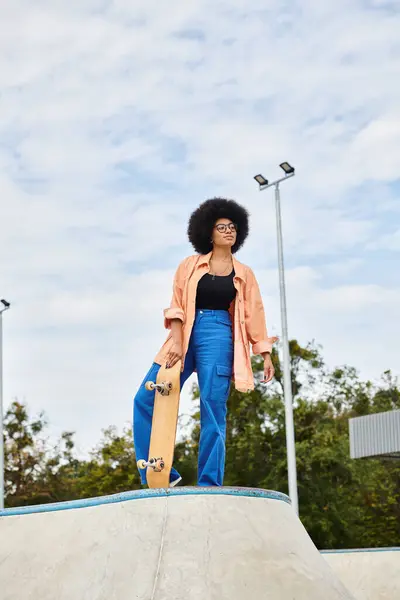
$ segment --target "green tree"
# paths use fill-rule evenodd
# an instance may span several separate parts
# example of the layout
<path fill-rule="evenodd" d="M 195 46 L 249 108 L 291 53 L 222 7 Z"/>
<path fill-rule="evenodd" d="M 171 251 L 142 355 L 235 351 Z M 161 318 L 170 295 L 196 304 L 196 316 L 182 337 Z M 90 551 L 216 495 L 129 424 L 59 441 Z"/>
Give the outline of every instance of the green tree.
<path fill-rule="evenodd" d="M 80 460 L 75 456 L 74 432 L 63 432 L 59 440 L 52 445 L 45 436 L 47 421 L 43 412 L 36 418 L 31 418 L 26 405 L 15 400 L 7 410 L 4 421 L 5 467 L 5 492 L 6 506 L 20 506 L 30 504 L 57 502 L 125 491 L 141 487 L 133 448 L 131 430 L 127 427 L 120 436 L 113 426 L 103 432 L 103 437 L 98 446 L 91 452 L 88 460 Z"/>
<path fill-rule="evenodd" d="M 4 419 L 5 478 L 5 495 L 7 500 L 17 504 L 24 504 L 28 499 L 32 499 L 37 494 L 37 479 L 40 475 L 44 462 L 45 451 L 43 442 L 40 436 L 46 425 L 43 414 L 39 415 L 37 419 L 30 421 L 26 406 L 15 400 L 6 413 Z"/>
<path fill-rule="evenodd" d="M 76 492 L 80 498 L 111 494 L 137 489 L 141 487 L 139 475 L 136 466 L 136 460 L 133 447 L 131 428 L 126 428 L 120 436 L 114 426 L 103 431 L 103 437 L 96 449 L 92 451 L 90 460 L 81 463 L 76 481 Z"/>

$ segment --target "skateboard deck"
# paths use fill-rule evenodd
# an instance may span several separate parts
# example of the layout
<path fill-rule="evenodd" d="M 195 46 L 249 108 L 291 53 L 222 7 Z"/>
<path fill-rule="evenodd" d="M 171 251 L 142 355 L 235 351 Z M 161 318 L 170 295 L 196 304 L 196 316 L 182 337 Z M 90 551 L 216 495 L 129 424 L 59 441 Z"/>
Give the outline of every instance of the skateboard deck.
<path fill-rule="evenodd" d="M 163 364 L 160 368 L 155 382 L 147 381 L 145 385 L 146 389 L 151 390 L 155 389 L 155 398 L 148 460 L 138 460 L 138 468 L 147 468 L 146 477 L 149 488 L 168 488 L 171 468 L 173 462 L 180 398 L 180 387 L 181 361 L 178 361 L 174 366 L 168 369 Z"/>

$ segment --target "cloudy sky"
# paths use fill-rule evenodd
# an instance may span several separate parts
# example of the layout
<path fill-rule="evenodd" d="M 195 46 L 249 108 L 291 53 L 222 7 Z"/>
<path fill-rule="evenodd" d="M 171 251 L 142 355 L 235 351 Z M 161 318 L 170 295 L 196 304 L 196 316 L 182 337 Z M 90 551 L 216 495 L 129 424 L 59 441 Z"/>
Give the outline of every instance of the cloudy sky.
<path fill-rule="evenodd" d="M 173 273 L 180 259 L 193 252 L 186 239 L 186 224 L 191 211 L 208 196 L 221 195 L 241 201 L 251 212 L 251 236 L 238 258 L 253 267 L 263 292 L 270 333 L 281 335 L 273 190 L 259 192 L 253 176 L 260 172 L 271 179 L 280 175 L 279 163 L 286 159 L 296 166 L 296 176 L 282 186 L 282 209 L 287 287 L 289 334 L 304 344 L 313 339 L 322 344 L 328 365 L 351 364 L 365 377 L 377 379 L 385 368 L 400 373 L 400 268 L 400 179 L 400 4 L 398 0 L 310 0 L 300 1 L 256 0 L 190 0 L 180 3 L 122 0 L 15 0 L 3 3 L 0 30 L 0 295 L 13 303 L 4 317 L 4 406 L 16 398 L 27 402 L 33 414 L 44 409 L 51 423 L 51 434 L 74 429 L 81 452 L 90 449 L 100 438 L 102 428 L 113 424 L 120 429 L 131 420 L 132 399 L 165 336 L 162 309 L 169 304 Z M 183 394 L 182 413 L 189 411 L 189 381 Z"/>

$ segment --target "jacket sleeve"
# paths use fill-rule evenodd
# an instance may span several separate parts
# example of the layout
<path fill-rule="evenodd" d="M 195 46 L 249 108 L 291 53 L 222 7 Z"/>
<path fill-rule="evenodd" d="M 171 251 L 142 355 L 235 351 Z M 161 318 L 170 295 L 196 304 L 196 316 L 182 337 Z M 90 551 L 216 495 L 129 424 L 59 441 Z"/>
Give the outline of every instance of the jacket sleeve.
<path fill-rule="evenodd" d="M 249 268 L 246 280 L 245 291 L 245 323 L 248 339 L 252 347 L 252 351 L 254 355 L 261 354 L 265 352 L 271 352 L 273 344 L 278 338 L 269 338 L 267 331 L 264 307 L 258 283 L 253 271 Z"/>
<path fill-rule="evenodd" d="M 185 320 L 185 316 L 182 299 L 183 297 L 183 287 L 186 264 L 186 260 L 181 262 L 176 271 L 173 282 L 173 291 L 170 306 L 164 310 L 164 327 L 167 329 L 171 329 L 171 321 L 174 319 L 178 319 L 184 322 Z"/>

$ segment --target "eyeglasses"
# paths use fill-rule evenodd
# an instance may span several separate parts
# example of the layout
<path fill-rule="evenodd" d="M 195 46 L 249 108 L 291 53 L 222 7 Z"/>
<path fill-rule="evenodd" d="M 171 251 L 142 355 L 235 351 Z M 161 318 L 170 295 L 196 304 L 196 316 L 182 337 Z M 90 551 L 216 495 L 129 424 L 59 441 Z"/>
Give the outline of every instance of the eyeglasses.
<path fill-rule="evenodd" d="M 216 225 L 216 229 L 221 233 L 225 233 L 228 227 L 230 230 L 231 231 L 236 231 L 237 229 L 236 225 L 234 223 L 231 223 L 227 224 L 220 224 Z"/>

